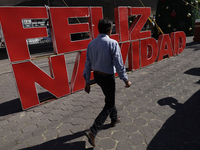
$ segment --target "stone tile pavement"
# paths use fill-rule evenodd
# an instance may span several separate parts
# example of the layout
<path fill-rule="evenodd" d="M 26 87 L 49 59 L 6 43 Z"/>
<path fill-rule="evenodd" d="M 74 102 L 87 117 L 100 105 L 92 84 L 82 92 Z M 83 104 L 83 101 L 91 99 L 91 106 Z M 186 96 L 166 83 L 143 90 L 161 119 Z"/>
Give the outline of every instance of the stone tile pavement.
<path fill-rule="evenodd" d="M 108 118 L 102 129 L 98 134 L 96 138 L 96 147 L 94 148 L 88 143 L 87 139 L 84 135 L 84 131 L 90 127 L 94 120 L 101 110 L 104 104 L 104 99 L 103 94 L 97 85 L 92 86 L 91 92 L 89 95 L 82 91 L 77 92 L 39 106 L 23 111 L 22 112 L 20 102 L 12 72 L 7 69 L 11 66 L 1 64 L 1 68 L 7 71 L 0 73 L 0 150 L 94 150 L 186 150 L 200 150 L 200 82 L 199 78 L 200 74 L 200 48 L 200 43 L 194 43 L 192 40 L 193 37 L 187 37 L 187 46 L 183 53 L 173 57 L 161 61 L 136 71 L 128 73 L 129 78 L 133 83 L 131 87 L 127 89 L 119 78 L 116 78 L 116 102 L 118 113 L 122 118 L 121 123 L 111 129 L 109 125 L 110 119 Z M 2 59 L 0 62 L 4 62 L 8 60 Z M 38 92 L 43 92 L 41 88 Z"/>

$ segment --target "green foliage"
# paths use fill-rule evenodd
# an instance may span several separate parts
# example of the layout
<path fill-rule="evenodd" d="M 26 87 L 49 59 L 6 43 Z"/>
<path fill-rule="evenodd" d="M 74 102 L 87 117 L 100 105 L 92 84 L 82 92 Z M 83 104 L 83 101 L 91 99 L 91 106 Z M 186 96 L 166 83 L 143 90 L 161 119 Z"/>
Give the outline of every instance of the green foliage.
<path fill-rule="evenodd" d="M 188 37 L 194 35 L 195 23 L 195 19 L 199 18 L 199 10 L 197 9 L 198 7 L 198 0 L 187 0 L 188 4 L 187 3 L 182 0 L 158 0 L 158 2 L 156 14 L 156 21 L 157 23 L 165 34 L 177 31 L 184 31 Z M 155 33 L 154 31 L 154 36 L 156 37 L 160 34 L 158 30 L 156 29 Z M 189 4 L 191 4 L 196 7 L 193 7 L 190 5 Z"/>

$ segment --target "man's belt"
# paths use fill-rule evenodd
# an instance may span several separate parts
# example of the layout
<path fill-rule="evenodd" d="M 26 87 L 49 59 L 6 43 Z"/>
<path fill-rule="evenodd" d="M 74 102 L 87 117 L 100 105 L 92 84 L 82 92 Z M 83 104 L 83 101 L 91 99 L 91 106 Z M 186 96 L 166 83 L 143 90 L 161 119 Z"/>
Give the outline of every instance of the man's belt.
<path fill-rule="evenodd" d="M 111 75 L 113 74 L 109 74 L 98 71 L 93 71 L 97 74 L 104 75 Z"/>

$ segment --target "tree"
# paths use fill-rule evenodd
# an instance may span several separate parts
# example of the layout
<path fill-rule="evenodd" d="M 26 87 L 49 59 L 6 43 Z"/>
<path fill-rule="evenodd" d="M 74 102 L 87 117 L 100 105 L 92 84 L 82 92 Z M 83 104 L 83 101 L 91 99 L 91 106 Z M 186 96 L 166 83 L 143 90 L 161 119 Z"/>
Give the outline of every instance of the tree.
<path fill-rule="evenodd" d="M 157 8 L 156 13 L 156 21 L 158 25 L 162 30 L 165 34 L 177 31 L 184 31 L 188 37 L 194 35 L 195 23 L 195 19 L 199 18 L 198 1 L 199 0 L 158 0 Z M 156 27 L 154 34 L 155 38 L 156 37 L 160 34 L 161 34 Z"/>

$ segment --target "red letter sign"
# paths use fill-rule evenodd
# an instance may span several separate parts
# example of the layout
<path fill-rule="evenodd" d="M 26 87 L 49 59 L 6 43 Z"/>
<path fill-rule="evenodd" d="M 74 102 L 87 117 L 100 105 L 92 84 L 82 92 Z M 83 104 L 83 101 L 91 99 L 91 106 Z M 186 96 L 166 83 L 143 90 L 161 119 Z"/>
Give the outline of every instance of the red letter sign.
<path fill-rule="evenodd" d="M 131 40 L 135 40 L 151 37 L 151 31 L 145 31 L 141 32 L 142 29 L 151 13 L 151 8 L 141 7 L 143 8 L 130 8 L 129 10 L 129 14 L 130 16 L 134 15 L 138 15 L 137 18 L 136 18 L 131 26 L 130 31 L 130 38 Z"/>
<path fill-rule="evenodd" d="M 65 59 L 64 55 L 59 56 L 51 57 L 49 61 L 51 65 L 50 68 L 52 74 L 52 78 L 36 66 L 31 62 L 30 61 L 21 63 L 15 64 L 12 65 L 17 84 L 20 96 L 23 109 L 26 109 L 34 106 L 39 104 L 39 102 L 38 95 L 36 90 L 35 83 L 39 84 L 50 92 L 57 97 L 60 97 L 66 95 L 70 93 L 67 73 Z"/>
<path fill-rule="evenodd" d="M 0 10 L 0 20 L 2 28 L 4 35 L 6 45 L 9 56 L 11 62 L 26 60 L 30 59 L 30 56 L 27 44 L 26 39 L 30 38 L 47 37 L 47 31 L 45 27 L 29 28 L 23 28 L 22 21 L 22 19 L 41 19 L 48 18 L 47 14 L 46 9 L 45 7 L 1 7 Z"/>
<path fill-rule="evenodd" d="M 103 16 L 102 7 L 90 7 L 90 15 L 89 19 L 90 31 L 90 35 L 92 36 L 91 38 L 93 39 L 97 37 L 99 33 L 98 28 L 98 26 L 99 20 L 103 18 Z"/>
<path fill-rule="evenodd" d="M 186 44 L 186 36 L 184 32 L 182 31 L 178 31 L 180 32 L 174 32 L 169 35 L 171 35 L 171 39 L 174 52 L 175 56 L 176 55 L 180 53 L 182 53 L 185 48 Z"/>
<path fill-rule="evenodd" d="M 52 26 L 54 43 L 54 47 L 57 54 L 61 54 L 79 50 L 86 49 L 91 39 L 75 41 L 71 41 L 71 37 L 70 34 L 77 33 L 85 32 L 89 32 L 89 24 L 87 23 L 70 24 L 69 22 L 69 18 L 85 17 L 89 17 L 89 8 L 87 7 L 69 7 L 65 8 L 61 7 L 58 7 L 54 8 L 50 8 L 50 14 Z"/>
<path fill-rule="evenodd" d="M 149 65 L 155 62 L 157 58 L 158 52 L 158 46 L 156 40 L 154 38 L 150 38 L 150 39 L 141 40 L 141 68 L 145 66 Z"/>
<path fill-rule="evenodd" d="M 169 35 L 170 34 L 166 34 L 164 35 L 160 35 L 158 40 L 159 52 L 158 61 L 161 61 L 163 58 L 163 56 L 168 55 L 168 57 L 174 56 L 173 55 L 173 51 L 171 41 Z"/>
<path fill-rule="evenodd" d="M 85 67 L 86 55 L 86 51 L 80 51 L 82 52 L 77 52 L 77 55 L 75 63 L 73 72 L 71 82 L 72 93 L 79 90 L 83 89 L 85 85 L 85 81 L 83 75 L 83 71 Z M 90 78 L 90 79 L 94 79 L 93 74 L 94 73 L 91 73 Z"/>
<path fill-rule="evenodd" d="M 117 7 L 119 8 L 115 8 L 115 22 L 116 32 L 119 33 L 120 38 L 120 42 L 122 42 L 129 41 L 128 28 L 128 11 L 127 7 Z"/>
<path fill-rule="evenodd" d="M 129 70 L 135 70 L 140 68 L 140 41 L 133 41 L 131 44 L 131 48 L 129 52 L 129 59 L 128 57 L 129 63 Z"/>
<path fill-rule="evenodd" d="M 56 7 L 48 8 L 49 12 L 47 16 L 47 11 L 45 7 L 0 7 L 0 22 L 3 32 L 8 53 L 11 63 L 15 62 L 12 66 L 14 73 L 21 101 L 23 109 L 26 109 L 40 104 L 36 87 L 36 83 L 44 88 L 57 97 L 60 97 L 84 88 L 85 82 L 83 75 L 84 66 L 86 59 L 86 50 L 88 45 L 91 40 L 97 37 L 98 33 L 98 23 L 101 18 L 103 18 L 102 7 Z M 158 61 L 162 60 L 164 55 L 169 55 L 169 57 L 180 53 L 184 50 L 186 43 L 186 38 L 185 33 L 181 31 L 173 33 L 171 33 L 171 41 L 169 35 L 161 35 L 158 40 L 158 45 L 154 38 L 151 38 L 151 31 L 141 31 L 151 13 L 151 8 L 142 7 L 137 8 L 129 7 L 119 7 L 115 9 L 115 20 L 116 34 L 110 36 L 118 41 L 121 48 L 122 57 L 125 65 L 128 56 L 129 69 L 134 70 L 152 64 L 158 59 Z M 45 27 L 29 28 L 23 28 L 23 19 L 47 19 L 49 14 L 50 25 L 52 34 L 52 39 L 55 53 L 60 55 L 54 56 L 49 58 L 49 64 L 51 76 L 47 74 L 30 61 L 30 55 L 26 41 L 27 39 L 32 38 L 47 37 L 47 31 Z M 71 84 L 69 85 L 68 77 L 64 53 L 74 52 L 77 51 L 77 55 L 71 80 Z M 75 39 L 71 37 L 75 34 L 79 35 L 82 33 L 89 33 L 91 38 L 81 39 Z M 132 16 L 135 15 L 136 17 L 129 30 L 128 20 L 128 16 Z M 77 23 L 78 18 L 83 18 L 87 21 L 84 23 Z M 91 79 L 94 78 L 91 71 Z M 25 61 L 23 62 L 16 62 L 18 61 Z"/>

